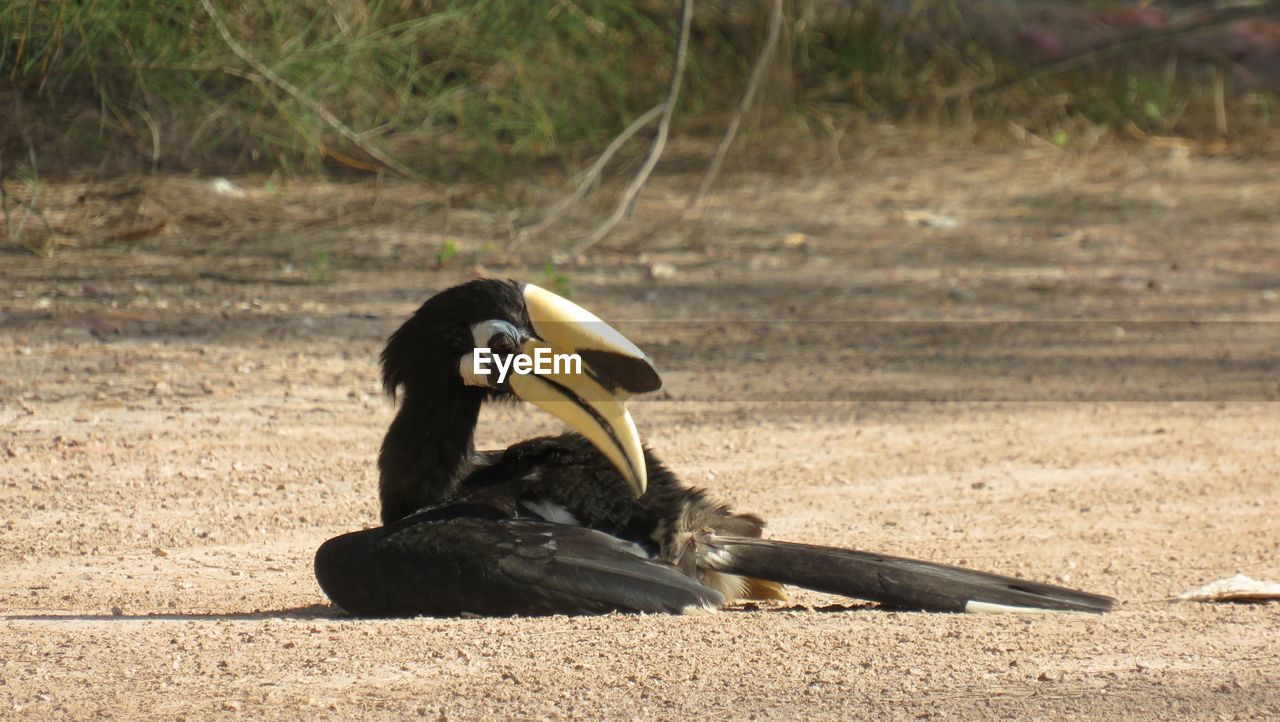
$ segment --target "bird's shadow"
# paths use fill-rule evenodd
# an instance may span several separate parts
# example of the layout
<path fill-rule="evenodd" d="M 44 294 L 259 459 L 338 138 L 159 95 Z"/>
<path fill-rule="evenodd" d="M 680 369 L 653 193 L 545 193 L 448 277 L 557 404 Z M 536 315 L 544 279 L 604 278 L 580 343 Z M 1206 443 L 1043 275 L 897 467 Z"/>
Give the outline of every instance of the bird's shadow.
<path fill-rule="evenodd" d="M 731 613 L 741 613 L 760 614 L 797 612 L 802 613 L 818 613 L 822 614 L 856 612 L 860 613 L 879 612 L 917 611 L 909 608 L 897 608 L 874 603 L 831 604 L 819 606 L 815 606 L 799 604 L 788 604 L 776 606 L 762 606 L 753 602 L 747 602 L 740 604 L 724 607 L 721 611 Z"/>
<path fill-rule="evenodd" d="M 274 610 L 256 610 L 252 612 L 200 613 L 167 612 L 86 614 L 76 613 L 12 614 L 0 617 L 3 621 L 48 622 L 123 622 L 166 621 L 258 621 L 272 619 L 318 620 L 322 619 L 343 620 L 359 620 L 335 606 L 323 604 L 315 604 Z M 900 609 L 871 603 L 857 604 L 833 604 L 818 606 L 791 604 L 779 606 L 763 606 L 750 602 L 742 604 L 724 607 L 720 611 L 724 613 L 776 614 L 781 613 L 820 613 L 818 614 L 917 611 L 913 609 Z M 463 615 L 462 619 L 471 618 Z"/>
<path fill-rule="evenodd" d="M 256 610 L 252 612 L 204 613 L 167 612 L 90 614 L 74 613 L 14 614 L 1 617 L 6 621 L 42 621 L 47 622 L 70 621 L 104 621 L 127 622 L 150 621 L 253 621 L 271 619 L 296 619 L 303 620 L 348 618 L 345 613 L 332 605 L 317 604 L 272 610 Z"/>

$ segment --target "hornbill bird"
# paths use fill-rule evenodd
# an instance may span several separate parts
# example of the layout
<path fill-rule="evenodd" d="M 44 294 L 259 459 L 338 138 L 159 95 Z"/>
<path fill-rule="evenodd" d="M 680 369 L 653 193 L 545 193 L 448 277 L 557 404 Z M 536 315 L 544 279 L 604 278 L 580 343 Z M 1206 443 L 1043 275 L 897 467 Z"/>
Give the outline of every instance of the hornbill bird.
<path fill-rule="evenodd" d="M 402 402 L 380 449 L 381 526 L 332 538 L 317 550 L 314 573 L 329 599 L 351 614 L 364 616 L 529 615 L 620 612 L 680 612 L 716 607 L 734 599 L 784 599 L 783 584 L 875 601 L 894 607 L 943 611 L 1050 610 L 1102 612 L 1111 609 L 1112 598 L 962 568 L 858 551 L 762 539 L 762 519 L 733 511 L 701 490 L 686 486 L 642 444 L 625 402 L 630 395 L 658 390 L 662 383 L 652 363 L 634 344 L 585 309 L 536 285 L 481 278 L 432 296 L 390 337 L 381 357 L 384 389 Z M 523 441 L 501 451 L 476 452 L 472 436 L 484 402 L 512 397 L 530 402 L 565 421 L 575 432 Z"/>

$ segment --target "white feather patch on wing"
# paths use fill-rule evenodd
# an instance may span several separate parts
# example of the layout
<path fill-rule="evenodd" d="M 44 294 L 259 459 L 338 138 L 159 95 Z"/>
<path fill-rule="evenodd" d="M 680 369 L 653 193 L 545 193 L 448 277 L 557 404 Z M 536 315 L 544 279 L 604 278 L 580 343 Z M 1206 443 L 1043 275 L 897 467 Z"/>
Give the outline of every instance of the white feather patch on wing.
<path fill-rule="evenodd" d="M 722 568 L 729 565 L 731 555 L 727 550 L 716 548 L 712 548 L 706 552 L 706 558 L 714 568 Z"/>
<path fill-rule="evenodd" d="M 548 500 L 541 499 L 537 500 L 521 500 L 521 505 L 528 511 L 548 522 L 576 526 L 581 526 L 580 520 L 564 507 Z"/>
<path fill-rule="evenodd" d="M 1064 610 L 1056 610 L 1013 605 L 1009 605 L 971 600 L 966 603 L 964 611 L 968 613 L 990 613 L 995 614 L 1014 613 L 1027 614 L 1050 613 L 1058 613 Z"/>
<path fill-rule="evenodd" d="M 631 554 L 642 559 L 652 559 L 656 556 L 651 554 L 638 544 L 622 539 L 618 539 L 615 544 L 617 549 Z"/>

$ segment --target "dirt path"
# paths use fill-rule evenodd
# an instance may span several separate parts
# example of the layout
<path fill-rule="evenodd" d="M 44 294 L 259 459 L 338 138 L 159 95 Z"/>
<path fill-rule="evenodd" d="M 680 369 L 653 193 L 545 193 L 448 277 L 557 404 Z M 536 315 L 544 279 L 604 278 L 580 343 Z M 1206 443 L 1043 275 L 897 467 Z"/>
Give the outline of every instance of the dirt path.
<path fill-rule="evenodd" d="M 355 621 L 327 606 L 311 575 L 311 553 L 322 540 L 376 520 L 374 456 L 392 407 L 380 396 L 374 360 L 384 337 L 428 294 L 479 271 L 542 281 L 549 250 L 531 245 L 512 258 L 488 243 L 506 237 L 504 216 L 402 187 L 319 185 L 224 199 L 194 180 L 173 179 L 50 187 L 52 222 L 80 241 L 46 261 L 12 248 L 0 250 L 0 715 L 17 717 L 708 718 L 1263 718 L 1280 716 L 1280 605 L 1171 605 L 1174 593 L 1238 572 L 1280 580 L 1280 236 L 1280 181 L 1272 163 L 1109 150 L 1083 158 L 1052 152 L 962 153 L 937 149 L 877 155 L 853 173 L 739 177 L 700 224 L 677 234 L 660 226 L 694 179 L 669 176 L 644 198 L 631 233 L 647 237 L 648 255 L 602 251 L 584 262 L 556 261 L 578 300 L 619 325 L 660 363 L 668 386 L 634 408 L 644 438 L 685 478 L 770 519 L 773 536 L 878 550 L 1055 581 L 1121 597 L 1120 610 L 1107 616 L 987 617 L 894 613 L 803 592 L 790 605 L 685 618 L 643 617 Z M 521 408 L 486 411 L 479 442 L 492 447 L 557 428 L 547 416 Z M 435 253 L 451 238 L 462 252 L 436 271 Z M 134 205 L 119 213 L 121 188 Z"/>

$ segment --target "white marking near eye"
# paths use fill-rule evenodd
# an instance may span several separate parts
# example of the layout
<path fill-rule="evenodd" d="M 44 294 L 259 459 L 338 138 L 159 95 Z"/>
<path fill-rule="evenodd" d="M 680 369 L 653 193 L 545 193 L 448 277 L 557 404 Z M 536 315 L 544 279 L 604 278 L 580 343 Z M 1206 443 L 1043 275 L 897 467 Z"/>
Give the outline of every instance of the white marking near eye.
<path fill-rule="evenodd" d="M 459 363 L 458 373 L 465 385 L 487 388 L 492 387 L 489 383 L 486 375 L 476 374 L 474 366 L 474 354 L 468 353 L 462 357 Z"/>
<path fill-rule="evenodd" d="M 498 320 L 489 320 L 474 325 L 471 330 L 475 347 L 488 347 L 489 340 L 496 335 L 505 334 L 514 339 L 518 338 L 518 333 L 514 325 L 506 321 Z"/>
<path fill-rule="evenodd" d="M 525 509 L 538 516 L 545 521 L 553 523 L 577 526 L 581 526 L 581 522 L 572 513 L 562 506 L 548 500 L 524 500 L 520 503 Z"/>

